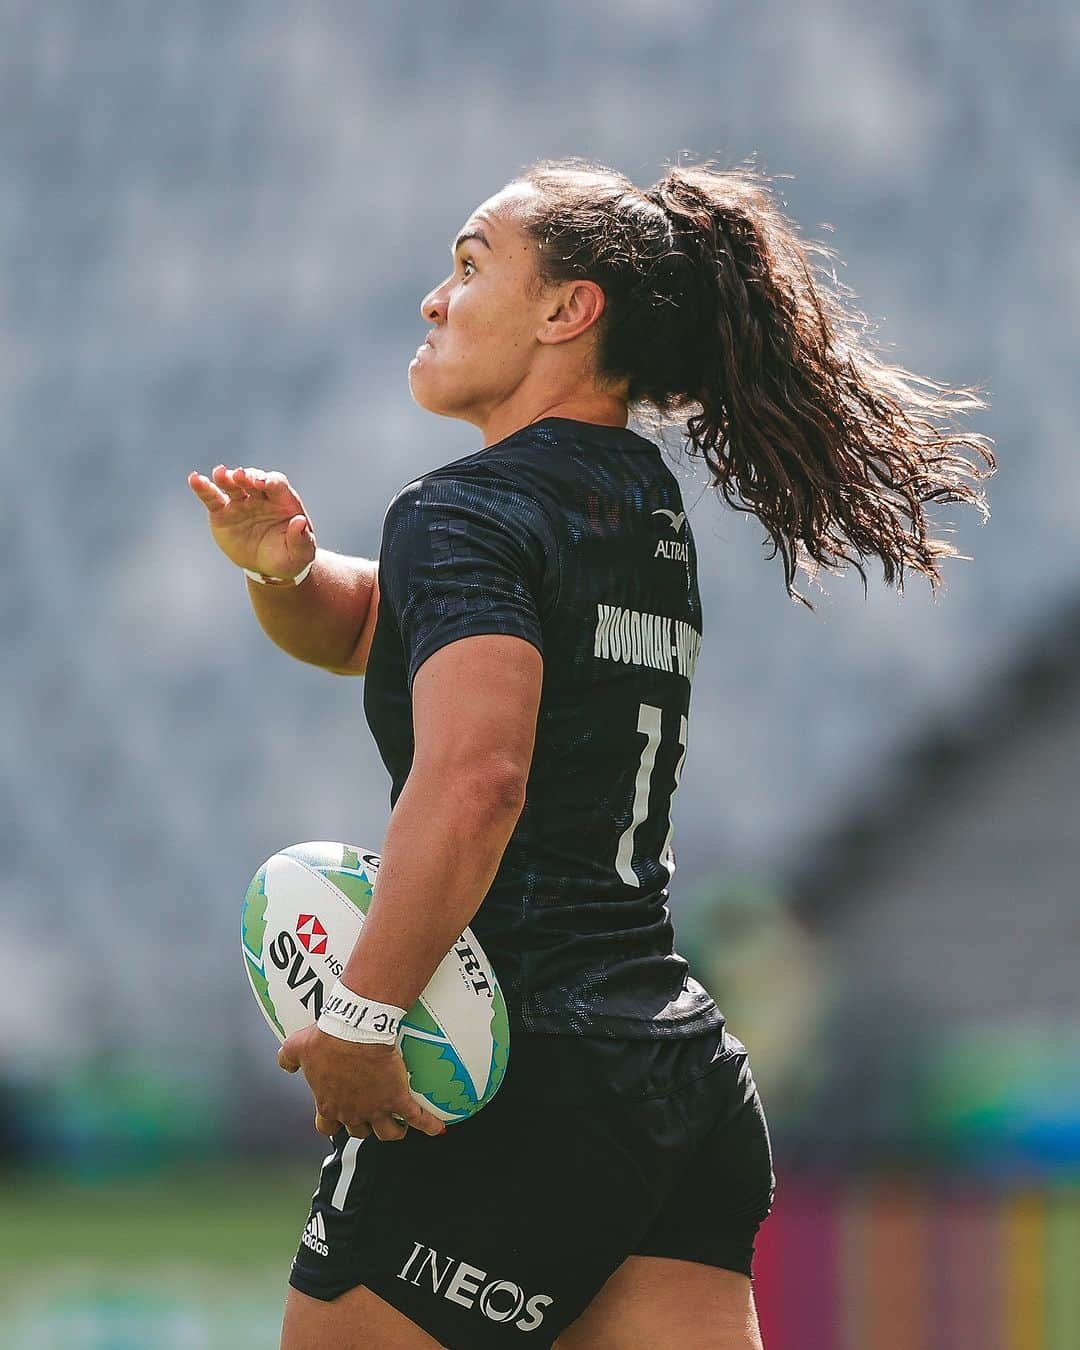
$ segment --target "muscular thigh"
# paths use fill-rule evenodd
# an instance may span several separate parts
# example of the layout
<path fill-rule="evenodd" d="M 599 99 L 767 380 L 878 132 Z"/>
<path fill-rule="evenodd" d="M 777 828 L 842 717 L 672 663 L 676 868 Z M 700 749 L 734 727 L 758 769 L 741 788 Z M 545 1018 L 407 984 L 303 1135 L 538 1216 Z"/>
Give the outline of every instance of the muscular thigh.
<path fill-rule="evenodd" d="M 612 1275 L 581 1316 L 555 1341 L 556 1350 L 709 1350 L 763 1350 L 750 1279 L 741 1273 L 691 1262 L 658 1257 L 631 1256 Z"/>
<path fill-rule="evenodd" d="M 750 1279 L 736 1272 L 668 1258 L 630 1257 L 608 1280 L 583 1314 L 555 1341 L 555 1350 L 698 1350 L 762 1350 Z M 360 1286 L 331 1301 L 320 1301 L 290 1288 L 286 1305 L 280 1350 L 432 1350 L 440 1350 L 440 1343 L 372 1292 Z"/>
<path fill-rule="evenodd" d="M 286 1303 L 280 1350 L 427 1350 L 440 1350 L 440 1344 L 412 1321 L 366 1288 L 358 1287 L 331 1301 L 318 1300 L 290 1287 Z"/>

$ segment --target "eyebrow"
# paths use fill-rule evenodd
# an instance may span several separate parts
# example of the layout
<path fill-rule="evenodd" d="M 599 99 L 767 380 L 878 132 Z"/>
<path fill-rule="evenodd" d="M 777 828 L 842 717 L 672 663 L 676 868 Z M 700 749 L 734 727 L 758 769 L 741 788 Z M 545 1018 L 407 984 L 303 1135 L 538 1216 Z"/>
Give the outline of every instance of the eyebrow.
<path fill-rule="evenodd" d="M 456 253 L 461 246 L 463 244 L 474 239 L 483 244 L 489 251 L 493 251 L 490 242 L 482 230 L 477 227 L 470 230 L 463 231 L 459 234 L 452 247 L 452 253 Z"/>

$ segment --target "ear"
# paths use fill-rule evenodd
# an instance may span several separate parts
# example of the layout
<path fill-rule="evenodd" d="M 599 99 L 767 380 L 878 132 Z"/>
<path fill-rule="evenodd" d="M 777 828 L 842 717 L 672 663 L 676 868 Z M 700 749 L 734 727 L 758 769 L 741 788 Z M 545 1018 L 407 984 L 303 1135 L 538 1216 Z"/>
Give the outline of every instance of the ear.
<path fill-rule="evenodd" d="M 537 340 L 543 344 L 558 344 L 577 337 L 595 325 L 604 311 L 605 297 L 602 288 L 595 282 L 588 280 L 579 280 L 567 283 L 556 290 L 546 316 L 537 334 Z"/>

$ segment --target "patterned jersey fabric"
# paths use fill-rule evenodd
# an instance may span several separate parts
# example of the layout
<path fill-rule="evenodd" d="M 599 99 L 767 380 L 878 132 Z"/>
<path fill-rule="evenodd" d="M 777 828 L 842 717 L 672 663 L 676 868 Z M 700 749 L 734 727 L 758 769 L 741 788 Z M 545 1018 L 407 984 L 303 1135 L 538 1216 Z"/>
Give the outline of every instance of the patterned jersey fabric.
<path fill-rule="evenodd" d="M 667 889 L 674 871 L 670 813 L 686 750 L 691 683 L 702 632 L 694 543 L 677 482 L 655 445 L 629 430 L 548 417 L 487 448 L 426 474 L 400 491 L 386 513 L 379 561 L 380 607 L 364 686 L 365 713 L 392 782 L 391 803 L 401 792 L 412 762 L 411 686 L 416 669 L 440 647 L 471 634 L 511 634 L 533 644 L 544 657 L 543 687 L 526 802 L 494 881 L 471 926 L 494 964 L 515 1026 L 527 1031 L 636 1038 L 694 1035 L 723 1024 L 723 1016 L 674 950 Z"/>

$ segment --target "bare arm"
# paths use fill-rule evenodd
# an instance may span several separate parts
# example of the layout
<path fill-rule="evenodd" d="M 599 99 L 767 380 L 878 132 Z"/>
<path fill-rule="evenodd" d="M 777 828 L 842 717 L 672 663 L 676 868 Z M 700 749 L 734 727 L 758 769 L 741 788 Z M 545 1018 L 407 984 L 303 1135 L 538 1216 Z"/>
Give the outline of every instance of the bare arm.
<path fill-rule="evenodd" d="M 533 751 L 543 672 L 542 656 L 530 643 L 513 636 L 489 635 L 463 638 L 435 652 L 418 670 L 413 685 L 414 758 L 409 776 L 389 819 L 374 896 L 362 933 L 341 977 L 348 987 L 383 1002 L 410 1008 L 441 960 L 473 916 L 491 885 L 522 808 Z"/>
<path fill-rule="evenodd" d="M 377 563 L 318 549 L 306 510 L 284 474 L 249 468 L 229 469 L 219 463 L 208 477 L 193 471 L 188 484 L 207 508 L 209 526 L 216 543 L 235 565 L 284 579 L 295 576 L 313 559 L 315 564 L 300 586 L 248 583 L 248 594 L 261 627 L 275 644 L 297 659 L 341 675 L 364 675 L 378 611 Z"/>
<path fill-rule="evenodd" d="M 258 622 L 272 641 L 294 658 L 340 675 L 364 675 L 378 611 L 377 562 L 341 555 L 319 548 L 309 577 L 299 587 L 271 587 L 248 580 L 248 593 Z"/>
<path fill-rule="evenodd" d="M 366 998 L 409 1009 L 488 892 L 525 801 L 542 683 L 542 658 L 536 648 L 515 636 L 479 635 L 460 639 L 435 652 L 418 670 L 413 685 L 414 760 L 406 784 L 391 814 L 373 898 L 359 938 L 341 976 L 342 984 Z M 313 1027 L 295 1033 L 282 1045 L 277 1062 L 290 1073 L 302 1067 L 316 1103 L 316 1128 L 330 1135 L 341 1121 L 359 1138 L 373 1131 L 385 1141 L 405 1135 L 403 1121 L 432 1135 L 440 1125 L 409 1094 L 403 1060 L 393 1046 L 352 1044 Z"/>

